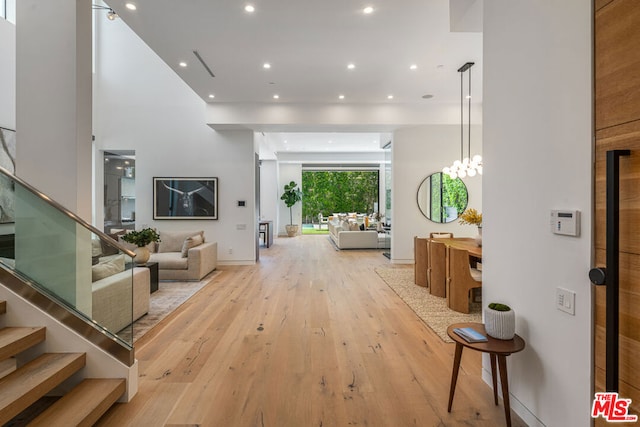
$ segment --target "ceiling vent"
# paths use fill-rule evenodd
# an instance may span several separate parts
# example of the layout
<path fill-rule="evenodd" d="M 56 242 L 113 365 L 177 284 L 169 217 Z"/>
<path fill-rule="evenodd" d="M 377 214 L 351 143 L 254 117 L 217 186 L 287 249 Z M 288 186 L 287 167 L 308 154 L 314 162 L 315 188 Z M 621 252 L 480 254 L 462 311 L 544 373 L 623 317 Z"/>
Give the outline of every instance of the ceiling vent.
<path fill-rule="evenodd" d="M 209 74 L 210 76 L 215 78 L 215 76 L 210 68 L 205 62 L 196 49 L 193 52 L 196 57 L 200 62 Z"/>

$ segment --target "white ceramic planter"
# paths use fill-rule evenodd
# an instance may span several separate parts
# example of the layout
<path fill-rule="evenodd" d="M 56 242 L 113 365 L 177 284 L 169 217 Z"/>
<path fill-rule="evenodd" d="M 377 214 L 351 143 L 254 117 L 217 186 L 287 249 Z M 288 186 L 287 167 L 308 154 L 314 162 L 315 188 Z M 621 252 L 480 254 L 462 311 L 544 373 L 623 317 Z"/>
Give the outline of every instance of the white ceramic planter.
<path fill-rule="evenodd" d="M 513 310 L 505 311 L 499 311 L 486 307 L 484 311 L 484 316 L 485 328 L 488 335 L 494 338 L 504 340 L 509 340 L 513 338 L 515 334 L 515 313 Z"/>
<path fill-rule="evenodd" d="M 148 261 L 150 257 L 150 253 L 148 248 L 145 246 L 141 247 L 137 247 L 134 249 L 134 253 L 136 254 L 133 260 L 136 264 L 144 264 Z"/>

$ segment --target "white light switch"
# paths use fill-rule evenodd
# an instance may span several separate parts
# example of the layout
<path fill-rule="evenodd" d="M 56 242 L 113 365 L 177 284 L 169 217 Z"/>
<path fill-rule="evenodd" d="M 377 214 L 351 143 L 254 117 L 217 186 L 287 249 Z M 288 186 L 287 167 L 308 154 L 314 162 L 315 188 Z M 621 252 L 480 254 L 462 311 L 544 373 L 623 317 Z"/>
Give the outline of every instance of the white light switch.
<path fill-rule="evenodd" d="M 565 312 L 572 315 L 575 315 L 575 292 L 562 288 L 558 287 L 556 291 L 556 305 L 557 309 Z"/>

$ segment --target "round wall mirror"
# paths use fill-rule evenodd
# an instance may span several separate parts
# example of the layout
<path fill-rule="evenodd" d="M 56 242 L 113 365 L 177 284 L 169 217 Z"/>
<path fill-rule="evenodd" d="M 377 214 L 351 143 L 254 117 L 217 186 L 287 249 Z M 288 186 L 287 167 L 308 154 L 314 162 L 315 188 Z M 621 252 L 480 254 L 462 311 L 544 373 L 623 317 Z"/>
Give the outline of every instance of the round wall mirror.
<path fill-rule="evenodd" d="M 423 180 L 420 185 L 417 192 L 417 204 L 422 214 L 428 219 L 437 223 L 448 223 L 456 220 L 461 213 L 466 209 L 468 201 L 468 194 L 467 187 L 460 178 L 452 179 L 449 175 L 438 172 L 430 175 Z"/>

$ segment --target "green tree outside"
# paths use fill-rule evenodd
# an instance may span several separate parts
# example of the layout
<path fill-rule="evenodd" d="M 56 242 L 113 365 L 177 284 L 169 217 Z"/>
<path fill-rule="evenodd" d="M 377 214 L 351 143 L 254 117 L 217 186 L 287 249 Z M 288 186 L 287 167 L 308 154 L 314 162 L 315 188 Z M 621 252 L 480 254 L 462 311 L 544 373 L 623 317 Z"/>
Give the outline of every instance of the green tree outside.
<path fill-rule="evenodd" d="M 373 213 L 374 203 L 379 202 L 379 180 L 378 171 L 302 171 L 302 189 L 304 194 L 302 206 L 303 223 L 317 222 L 319 213 L 328 216 L 335 212 L 344 212 Z"/>

